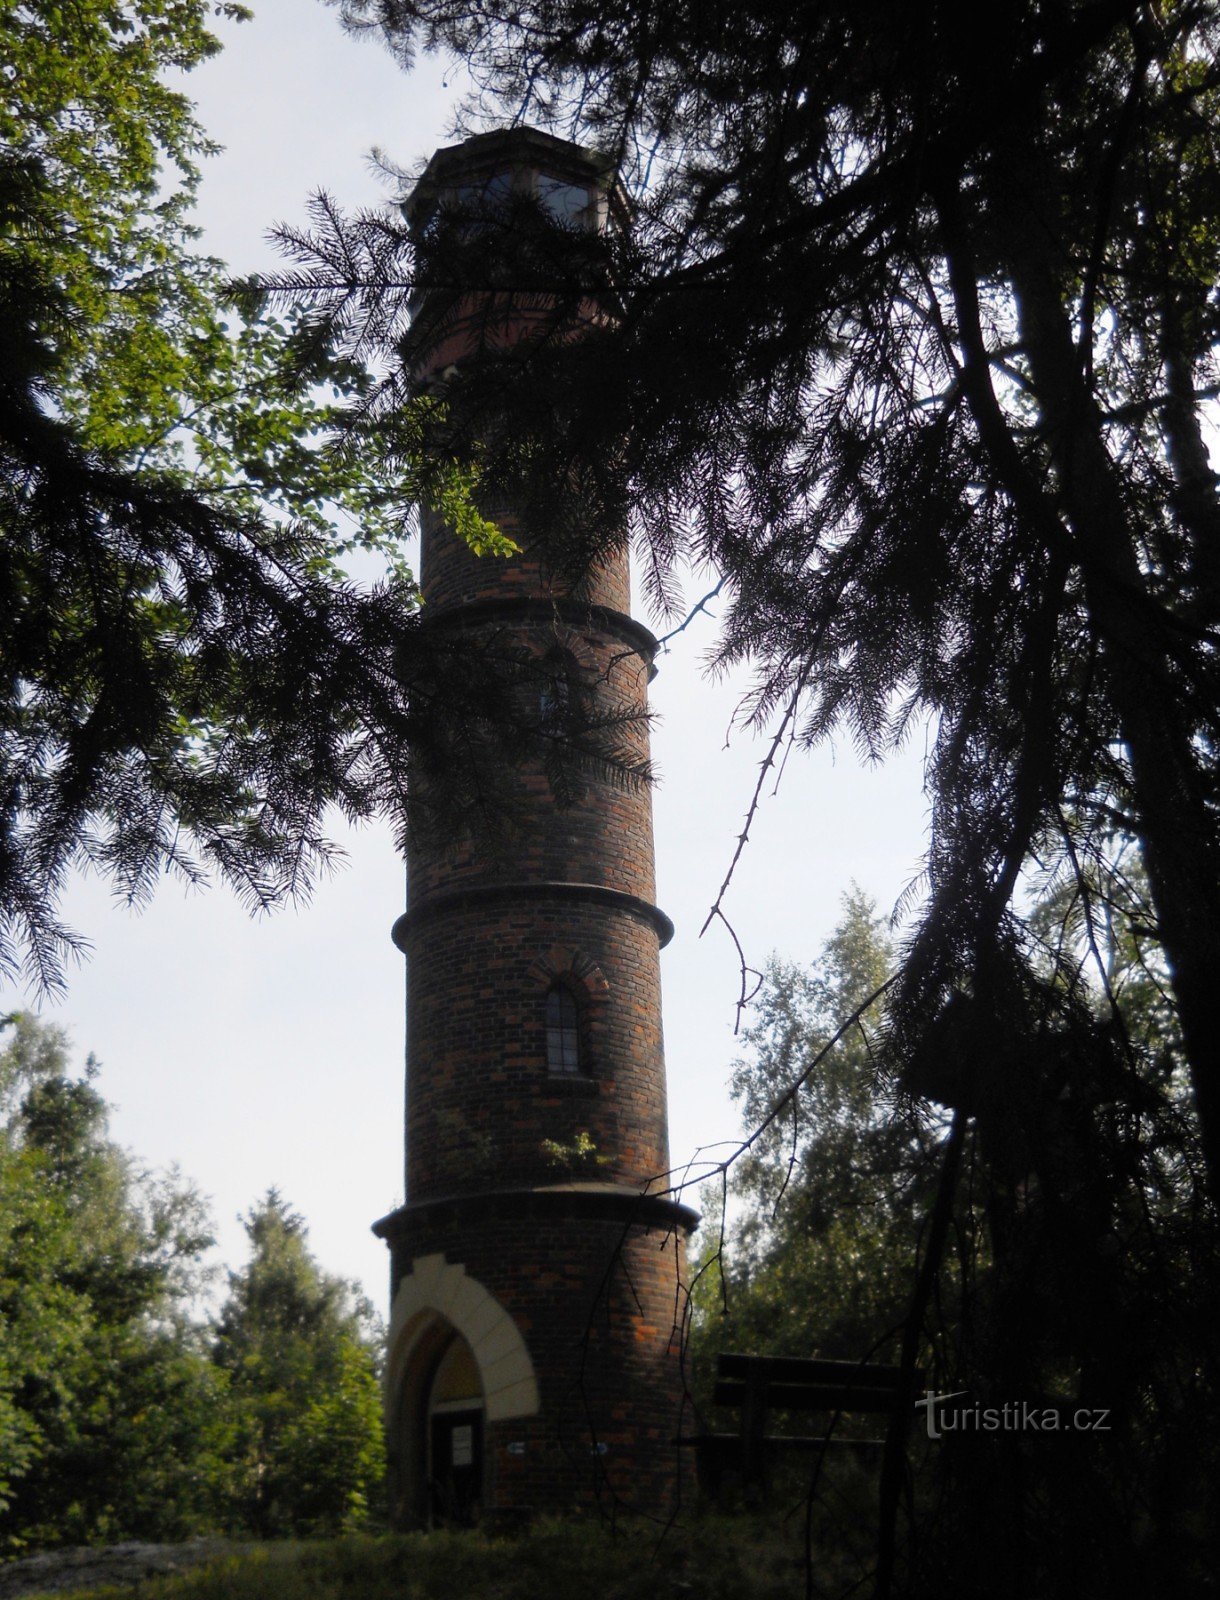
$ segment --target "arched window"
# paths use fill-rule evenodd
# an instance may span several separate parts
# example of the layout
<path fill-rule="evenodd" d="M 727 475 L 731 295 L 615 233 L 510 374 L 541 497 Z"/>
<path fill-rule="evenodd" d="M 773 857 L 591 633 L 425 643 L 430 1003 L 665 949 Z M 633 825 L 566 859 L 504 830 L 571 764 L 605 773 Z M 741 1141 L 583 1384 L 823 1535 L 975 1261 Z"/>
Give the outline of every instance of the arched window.
<path fill-rule="evenodd" d="M 547 992 L 545 1006 L 547 1062 L 548 1070 L 552 1073 L 574 1074 L 580 1072 L 579 1016 L 576 998 L 567 986 L 557 982 Z"/>

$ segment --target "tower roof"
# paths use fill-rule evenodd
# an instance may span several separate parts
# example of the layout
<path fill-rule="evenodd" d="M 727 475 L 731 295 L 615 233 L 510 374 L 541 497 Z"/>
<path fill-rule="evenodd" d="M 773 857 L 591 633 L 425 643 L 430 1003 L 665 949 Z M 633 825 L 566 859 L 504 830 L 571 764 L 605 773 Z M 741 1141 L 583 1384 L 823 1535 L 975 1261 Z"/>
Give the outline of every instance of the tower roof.
<path fill-rule="evenodd" d="M 625 190 L 617 179 L 615 160 L 604 152 L 559 138 L 539 129 L 523 125 L 472 136 L 458 144 L 436 150 L 414 188 L 401 205 L 409 224 L 415 225 L 431 213 L 438 195 L 497 172 L 544 171 L 553 177 L 598 188 L 608 196 L 615 222 L 626 222 L 630 209 Z"/>

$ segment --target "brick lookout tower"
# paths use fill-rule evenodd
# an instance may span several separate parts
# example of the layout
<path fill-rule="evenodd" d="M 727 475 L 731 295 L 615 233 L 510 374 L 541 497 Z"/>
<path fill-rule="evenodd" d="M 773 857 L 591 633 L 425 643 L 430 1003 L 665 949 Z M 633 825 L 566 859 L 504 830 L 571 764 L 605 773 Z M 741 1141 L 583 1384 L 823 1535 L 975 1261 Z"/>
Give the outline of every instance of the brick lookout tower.
<path fill-rule="evenodd" d="M 403 1526 L 563 1509 L 600 1500 L 649 1512 L 669 1507 L 677 1484 L 681 1380 L 675 1322 L 680 1319 L 682 1251 L 695 1214 L 649 1188 L 669 1168 L 658 955 L 673 929 L 656 905 L 649 791 L 587 776 L 578 800 L 559 806 L 543 773 L 526 762 L 512 777 L 526 805 L 507 855 L 415 844 L 408 856 L 408 907 L 393 932 L 408 961 L 406 1205 L 374 1226 L 393 1252 L 386 1403 L 395 1518 Z M 627 553 L 616 553 L 575 588 L 551 578 L 519 520 L 500 512 L 522 552 L 513 558 L 476 557 L 434 514 L 424 513 L 420 574 L 429 625 L 500 642 L 545 666 L 538 679 L 566 707 L 570 674 L 599 708 L 643 710 L 656 640 L 629 616 Z M 605 163 L 591 152 L 527 128 L 481 136 L 435 154 L 405 208 L 413 230 L 477 229 L 480 212 L 500 225 L 523 195 L 578 233 L 611 225 L 623 207 Z M 534 335 L 555 299 L 439 286 L 418 293 L 412 335 L 416 382 L 424 388 L 490 347 L 506 352 Z M 646 757 L 644 722 L 631 731 Z"/>

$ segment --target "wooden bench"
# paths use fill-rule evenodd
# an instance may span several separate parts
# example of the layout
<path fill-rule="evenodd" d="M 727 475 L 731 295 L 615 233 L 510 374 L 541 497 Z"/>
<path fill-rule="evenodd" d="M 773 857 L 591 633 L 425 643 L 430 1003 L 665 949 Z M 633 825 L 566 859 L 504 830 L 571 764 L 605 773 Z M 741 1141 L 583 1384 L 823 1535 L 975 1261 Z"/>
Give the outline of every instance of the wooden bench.
<path fill-rule="evenodd" d="M 722 1353 L 718 1358 L 714 1404 L 740 1411 L 740 1425 L 736 1432 L 702 1432 L 679 1441 L 695 1448 L 699 1483 L 715 1494 L 727 1470 L 737 1469 L 748 1492 L 764 1487 L 770 1461 L 781 1452 L 823 1453 L 834 1449 L 879 1454 L 885 1440 L 842 1438 L 832 1430 L 838 1414 L 893 1414 L 900 1400 L 902 1371 L 898 1366 L 843 1361 Z M 814 1435 L 768 1434 L 768 1416 L 775 1411 L 826 1414 L 825 1431 Z M 915 1372 L 912 1387 L 918 1393 L 924 1375 Z"/>

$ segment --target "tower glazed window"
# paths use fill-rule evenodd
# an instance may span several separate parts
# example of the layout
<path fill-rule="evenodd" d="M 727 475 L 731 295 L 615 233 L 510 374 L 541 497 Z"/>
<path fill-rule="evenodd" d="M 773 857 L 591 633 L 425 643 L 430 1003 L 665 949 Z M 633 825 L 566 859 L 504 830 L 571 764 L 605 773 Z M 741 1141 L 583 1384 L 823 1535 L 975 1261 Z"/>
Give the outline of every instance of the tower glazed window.
<path fill-rule="evenodd" d="M 547 1070 L 554 1074 L 578 1074 L 582 1069 L 580 1043 L 579 1011 L 576 999 L 571 990 L 564 984 L 557 982 L 548 990 L 545 1000 Z"/>
<path fill-rule="evenodd" d="M 546 213 L 560 224 L 570 228 L 587 228 L 595 224 L 596 216 L 592 203 L 588 186 L 572 183 L 557 177 L 541 174 L 537 180 L 538 197 Z"/>

